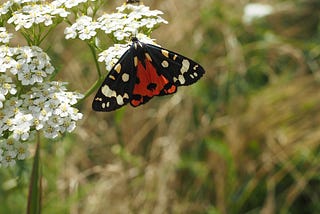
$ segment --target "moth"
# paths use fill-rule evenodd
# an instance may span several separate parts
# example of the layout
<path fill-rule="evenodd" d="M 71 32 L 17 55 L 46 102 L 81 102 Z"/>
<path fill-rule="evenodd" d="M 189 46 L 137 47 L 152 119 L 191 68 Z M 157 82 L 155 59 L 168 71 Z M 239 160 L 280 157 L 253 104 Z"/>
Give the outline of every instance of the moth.
<path fill-rule="evenodd" d="M 205 71 L 202 66 L 190 59 L 177 53 L 155 45 L 141 42 L 135 37 L 133 37 L 131 46 L 120 58 L 108 74 L 96 94 L 92 104 L 93 111 L 113 111 L 129 103 L 134 107 L 147 103 L 152 98 L 155 96 L 161 96 L 175 93 L 178 87 L 190 85 L 196 82 L 204 75 Z"/>

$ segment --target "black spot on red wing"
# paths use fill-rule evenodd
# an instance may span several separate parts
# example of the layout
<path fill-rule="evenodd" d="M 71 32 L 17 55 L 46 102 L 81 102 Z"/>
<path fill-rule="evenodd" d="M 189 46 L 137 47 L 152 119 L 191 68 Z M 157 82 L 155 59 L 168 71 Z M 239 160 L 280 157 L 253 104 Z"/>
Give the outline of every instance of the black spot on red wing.
<path fill-rule="evenodd" d="M 158 84 L 153 83 L 149 83 L 147 87 L 148 90 L 152 91 L 156 89 L 157 85 Z"/>
<path fill-rule="evenodd" d="M 132 96 L 132 100 L 139 101 L 141 101 L 142 97 L 143 96 L 135 94 L 133 95 Z"/>
<path fill-rule="evenodd" d="M 136 79 L 135 84 L 139 84 L 140 82 L 140 80 L 137 76 Z"/>
<path fill-rule="evenodd" d="M 173 84 L 171 83 L 167 83 L 169 84 L 166 84 L 164 88 L 161 92 L 160 95 L 164 95 L 171 94 L 175 93 L 177 90 L 177 86 L 176 86 Z"/>
<path fill-rule="evenodd" d="M 144 104 L 149 101 L 152 97 L 137 95 L 138 94 L 134 94 L 132 97 L 131 101 L 130 99 L 130 104 L 134 107 L 136 107 L 140 105 Z"/>

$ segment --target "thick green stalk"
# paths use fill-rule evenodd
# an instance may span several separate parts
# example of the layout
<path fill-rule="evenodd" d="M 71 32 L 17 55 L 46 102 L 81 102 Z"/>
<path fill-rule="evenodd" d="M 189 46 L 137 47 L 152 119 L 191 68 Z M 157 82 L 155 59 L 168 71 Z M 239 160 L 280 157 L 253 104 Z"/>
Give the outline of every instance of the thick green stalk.
<path fill-rule="evenodd" d="M 40 161 L 40 134 L 38 131 L 37 136 L 37 142 L 33 165 L 32 172 L 30 179 L 29 191 L 27 209 L 27 214 L 40 214 L 41 212 L 41 194 L 42 190 L 41 177 L 42 177 Z"/>

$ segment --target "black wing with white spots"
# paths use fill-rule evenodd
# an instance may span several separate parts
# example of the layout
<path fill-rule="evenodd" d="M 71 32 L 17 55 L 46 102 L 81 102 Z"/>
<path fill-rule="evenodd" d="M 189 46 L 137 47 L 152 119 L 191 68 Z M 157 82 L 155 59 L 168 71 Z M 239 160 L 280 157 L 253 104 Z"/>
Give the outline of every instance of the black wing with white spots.
<path fill-rule="evenodd" d="M 108 74 L 105 79 L 98 91 L 93 101 L 92 106 L 93 110 L 98 111 L 110 111 L 115 110 L 128 103 L 131 99 L 132 93 L 134 86 L 136 75 L 135 76 L 136 71 L 136 67 L 134 64 L 134 55 L 135 49 L 131 46 L 122 56 L 119 60 L 114 66 Z"/>
<path fill-rule="evenodd" d="M 201 78 L 205 72 L 202 66 L 190 59 L 186 57 L 172 51 L 156 46 L 149 44 L 145 44 L 147 51 L 152 59 L 152 62 L 157 69 L 158 72 L 166 77 L 172 83 L 177 86 L 185 86 L 193 84 Z"/>

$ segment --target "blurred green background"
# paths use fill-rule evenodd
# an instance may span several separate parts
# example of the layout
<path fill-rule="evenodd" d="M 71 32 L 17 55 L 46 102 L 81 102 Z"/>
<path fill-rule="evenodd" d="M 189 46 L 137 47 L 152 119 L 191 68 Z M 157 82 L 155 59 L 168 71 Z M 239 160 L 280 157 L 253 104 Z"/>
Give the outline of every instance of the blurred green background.
<path fill-rule="evenodd" d="M 256 1 L 270 6 L 248 5 L 254 1 L 225 0 L 145 0 L 144 3 L 152 8 L 162 10 L 169 23 L 156 30 L 153 35 L 162 46 L 196 60 L 206 69 L 206 74 L 200 81 L 189 87 L 181 87 L 175 95 L 155 98 L 145 105 L 138 108 L 126 107 L 111 113 L 98 113 L 91 110 L 92 96 L 79 106 L 84 117 L 73 134 L 52 142 L 42 142 L 43 193 L 43 213 L 88 213 L 92 214 L 111 213 L 206 213 L 210 214 L 257 213 L 265 214 L 280 213 L 315 214 L 320 212 L 320 39 L 319 22 L 320 0 L 280 0 Z M 63 26 L 49 38 L 44 48 L 48 50 L 53 62 L 61 70 L 57 79 L 70 82 L 70 89 L 85 92 L 98 78 L 87 46 L 79 41 L 63 39 Z M 32 158 L 11 169 L 0 169 L 0 213 L 25 213 Z M 111 12 L 124 1 L 114 0 L 106 4 L 106 11 Z"/>

